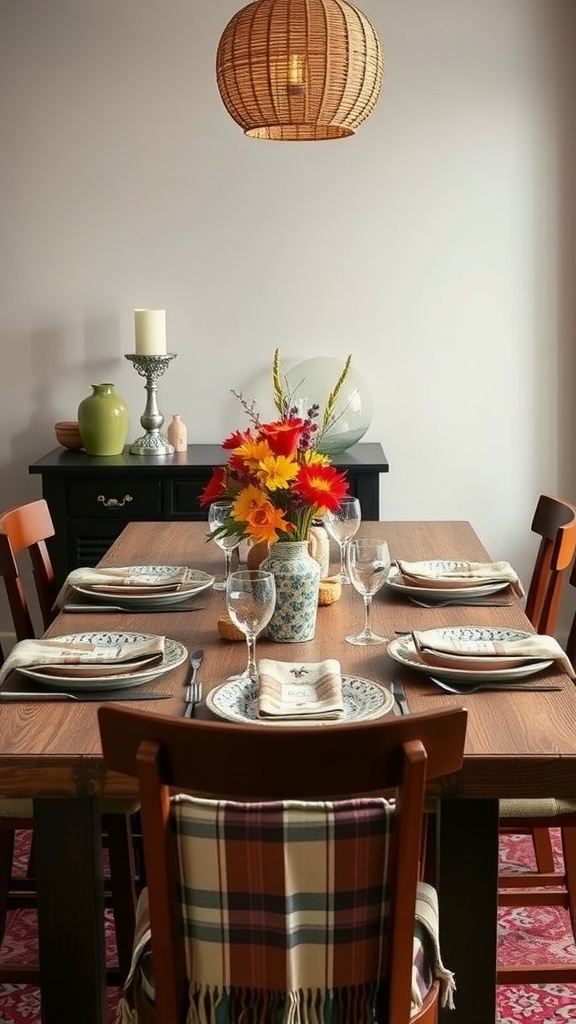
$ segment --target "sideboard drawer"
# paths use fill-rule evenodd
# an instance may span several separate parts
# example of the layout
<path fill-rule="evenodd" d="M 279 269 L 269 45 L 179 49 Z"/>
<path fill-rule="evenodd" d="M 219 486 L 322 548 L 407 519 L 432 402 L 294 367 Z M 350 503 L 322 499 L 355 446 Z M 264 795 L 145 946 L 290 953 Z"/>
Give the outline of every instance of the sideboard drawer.
<path fill-rule="evenodd" d="M 162 496 L 162 479 L 148 476 L 137 478 L 133 475 L 123 477 L 105 476 L 84 478 L 80 480 L 68 481 L 67 488 L 69 514 L 74 518 L 96 519 L 121 517 L 125 519 L 163 519 Z"/>
<path fill-rule="evenodd" d="M 170 518 L 198 520 L 207 519 L 207 509 L 202 507 L 199 500 L 203 490 L 210 478 L 211 473 L 206 471 L 204 480 L 200 474 L 194 478 L 182 478 L 167 481 Z"/>

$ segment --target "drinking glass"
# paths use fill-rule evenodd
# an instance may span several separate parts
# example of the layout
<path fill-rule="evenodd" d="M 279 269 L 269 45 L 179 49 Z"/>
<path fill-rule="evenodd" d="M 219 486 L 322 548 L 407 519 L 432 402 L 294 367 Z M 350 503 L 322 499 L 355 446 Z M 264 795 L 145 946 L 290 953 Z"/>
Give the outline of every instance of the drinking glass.
<path fill-rule="evenodd" d="M 215 582 L 213 586 L 215 590 L 225 590 L 227 580 L 230 574 L 232 552 L 240 543 L 242 536 L 237 534 L 225 535 L 221 534 L 212 538 L 223 551 L 225 556 L 225 573 L 224 580 Z M 232 501 L 221 500 L 210 504 L 208 516 L 208 521 L 211 531 L 215 531 L 217 528 L 226 524 L 230 518 L 232 509 Z"/>
<path fill-rule="evenodd" d="M 239 570 L 229 574 L 226 587 L 226 600 L 228 613 L 232 621 L 246 636 L 248 652 L 247 668 L 243 674 L 256 682 L 258 678 L 256 666 L 255 651 L 256 637 L 271 619 L 275 608 L 276 595 L 275 578 L 271 572 L 262 570 Z"/>
<path fill-rule="evenodd" d="M 388 575 L 390 567 L 390 555 L 387 543 L 381 540 L 363 539 L 353 539 L 349 545 L 347 551 L 347 565 L 352 585 L 363 596 L 365 609 L 365 622 L 364 629 L 358 635 L 350 635 L 346 637 L 346 642 L 357 645 L 369 645 L 380 644 L 388 642 L 388 638 L 374 633 L 371 627 L 371 603 L 373 595 L 383 586 Z"/>
<path fill-rule="evenodd" d="M 346 547 L 358 530 L 361 522 L 361 509 L 359 499 L 352 497 L 344 497 L 335 511 L 327 511 L 323 521 L 326 529 L 332 538 L 338 542 L 340 550 L 340 573 L 335 577 L 340 583 L 349 584 L 350 580 L 346 568 Z"/>

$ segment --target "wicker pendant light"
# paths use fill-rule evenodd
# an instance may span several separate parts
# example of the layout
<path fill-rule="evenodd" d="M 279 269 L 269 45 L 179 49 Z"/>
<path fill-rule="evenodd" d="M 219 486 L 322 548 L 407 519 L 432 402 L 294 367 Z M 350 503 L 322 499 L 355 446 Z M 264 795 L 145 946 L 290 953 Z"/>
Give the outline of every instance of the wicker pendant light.
<path fill-rule="evenodd" d="M 349 137 L 371 113 L 378 99 L 383 77 L 383 61 L 380 43 L 375 29 L 366 16 L 345 0 L 257 0 L 236 13 L 225 28 L 218 47 L 216 63 L 217 83 L 224 104 L 230 115 L 250 137 L 283 141 L 325 140 Z"/>

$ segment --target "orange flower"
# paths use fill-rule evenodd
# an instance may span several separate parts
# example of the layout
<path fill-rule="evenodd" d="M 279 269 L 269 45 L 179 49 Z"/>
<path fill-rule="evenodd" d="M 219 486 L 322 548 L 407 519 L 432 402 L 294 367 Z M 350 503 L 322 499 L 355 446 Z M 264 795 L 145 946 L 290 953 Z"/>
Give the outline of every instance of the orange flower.
<path fill-rule="evenodd" d="M 293 532 L 294 526 L 285 520 L 283 510 L 277 508 L 267 501 L 260 506 L 250 511 L 247 520 L 247 531 L 250 537 L 256 542 L 262 541 L 271 544 L 278 540 L 278 532 L 289 533 Z"/>
<path fill-rule="evenodd" d="M 348 485 L 345 473 L 339 473 L 333 466 L 318 463 L 301 465 L 298 477 L 293 488 L 294 493 L 301 497 L 308 505 L 317 507 L 319 516 L 326 510 L 332 511 L 337 509 L 341 500 L 348 492 Z"/>
<path fill-rule="evenodd" d="M 266 439 L 273 454 L 290 458 L 294 456 L 305 428 L 304 420 L 297 418 L 293 418 L 264 424 L 260 428 L 261 436 Z"/>

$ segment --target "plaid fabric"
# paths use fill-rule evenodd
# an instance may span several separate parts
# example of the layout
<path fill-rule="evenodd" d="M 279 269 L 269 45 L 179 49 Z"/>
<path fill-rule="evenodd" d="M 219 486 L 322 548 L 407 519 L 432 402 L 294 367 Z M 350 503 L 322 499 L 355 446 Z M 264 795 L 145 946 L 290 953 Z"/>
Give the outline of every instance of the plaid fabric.
<path fill-rule="evenodd" d="M 394 826 L 394 805 L 379 799 L 314 803 L 239 804 L 177 796 L 172 801 L 172 820 L 178 848 L 183 929 L 187 939 L 188 974 L 191 980 L 188 1024 L 220 1024 L 225 1021 L 265 1024 L 352 1024 L 382 1018 L 378 1008 L 385 1005 L 387 979 L 380 976 L 380 965 L 386 954 L 388 914 L 387 882 L 390 834 Z M 435 969 L 443 970 L 429 920 L 421 920 L 414 939 L 413 1005 L 416 1010 L 432 984 Z M 150 933 L 142 926 L 135 951 L 134 966 L 145 951 Z M 120 1021 L 132 1021 L 128 998 L 121 1006 Z M 149 982 L 149 996 L 153 999 L 153 982 Z M 134 978 L 134 970 L 128 980 L 128 990 Z"/>

